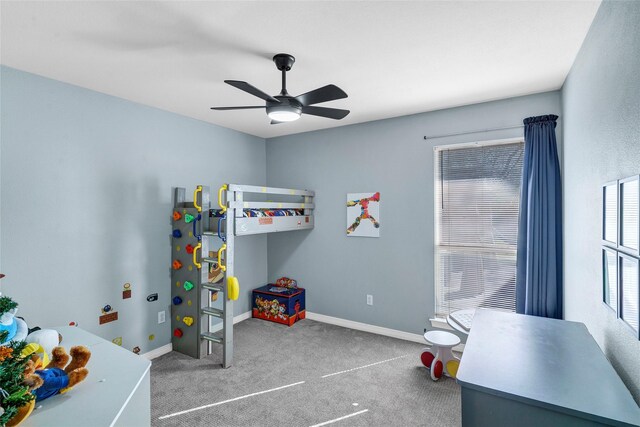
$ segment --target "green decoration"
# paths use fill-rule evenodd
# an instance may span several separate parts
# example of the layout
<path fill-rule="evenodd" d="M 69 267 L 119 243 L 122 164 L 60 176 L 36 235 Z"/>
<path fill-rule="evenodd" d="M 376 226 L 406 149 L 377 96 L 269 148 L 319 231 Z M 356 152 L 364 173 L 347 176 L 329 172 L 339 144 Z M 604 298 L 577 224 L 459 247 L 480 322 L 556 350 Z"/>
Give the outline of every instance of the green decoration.
<path fill-rule="evenodd" d="M 29 357 L 22 357 L 21 353 L 28 343 L 21 341 L 13 341 L 3 346 L 0 352 L 0 390 L 0 406 L 5 410 L 0 416 L 0 425 L 4 426 L 7 422 L 17 414 L 19 409 L 35 398 L 30 392 L 28 387 L 24 383 L 24 375 L 25 367 L 30 359 Z M 6 331 L 0 334 L 0 340 L 6 339 Z"/>
<path fill-rule="evenodd" d="M 18 303 L 14 302 L 11 298 L 6 296 L 2 296 L 1 298 L 0 296 L 0 315 L 2 315 L 14 309 L 18 306 Z"/>

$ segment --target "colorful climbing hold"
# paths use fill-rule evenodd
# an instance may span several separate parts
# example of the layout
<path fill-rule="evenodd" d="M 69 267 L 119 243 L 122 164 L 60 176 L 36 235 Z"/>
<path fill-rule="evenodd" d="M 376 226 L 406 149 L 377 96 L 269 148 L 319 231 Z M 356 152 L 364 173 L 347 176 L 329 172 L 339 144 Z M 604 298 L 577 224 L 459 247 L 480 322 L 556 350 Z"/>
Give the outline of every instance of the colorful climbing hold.
<path fill-rule="evenodd" d="M 188 306 L 191 306 L 192 305 L 192 301 L 190 300 L 188 300 L 187 303 Z"/>
<path fill-rule="evenodd" d="M 185 214 L 185 222 L 187 223 L 191 223 L 196 218 L 193 215 L 189 214 Z"/>
<path fill-rule="evenodd" d="M 150 334 L 152 335 L 149 335 L 148 339 L 150 340 L 148 341 L 153 341 L 155 339 L 155 335 L 154 334 Z"/>
<path fill-rule="evenodd" d="M 194 320 L 193 318 L 189 316 L 185 316 L 182 320 L 187 326 L 191 326 L 193 324 Z"/>
<path fill-rule="evenodd" d="M 173 334 L 174 336 L 179 338 L 183 336 L 183 333 L 181 329 L 177 328 L 175 328 L 173 332 Z"/>
<path fill-rule="evenodd" d="M 182 217 L 182 216 L 178 211 L 174 211 L 173 214 L 173 220 L 176 221 L 180 220 Z"/>
<path fill-rule="evenodd" d="M 189 291 L 194 288 L 194 287 L 193 283 L 189 281 L 185 281 L 183 285 L 183 288 L 187 291 Z"/>
<path fill-rule="evenodd" d="M 178 260 L 174 260 L 172 264 L 172 266 L 174 270 L 178 270 L 182 268 L 182 263 Z"/>
<path fill-rule="evenodd" d="M 185 247 L 185 249 L 188 254 L 192 254 L 194 250 L 194 248 L 191 244 L 187 244 Z"/>
<path fill-rule="evenodd" d="M 173 237 L 176 238 L 181 238 L 182 236 L 181 231 L 178 229 L 174 229 L 172 233 Z"/>
<path fill-rule="evenodd" d="M 181 297 L 177 296 L 173 298 L 173 301 L 172 299 L 174 305 L 179 305 L 183 302 L 182 301 Z"/>

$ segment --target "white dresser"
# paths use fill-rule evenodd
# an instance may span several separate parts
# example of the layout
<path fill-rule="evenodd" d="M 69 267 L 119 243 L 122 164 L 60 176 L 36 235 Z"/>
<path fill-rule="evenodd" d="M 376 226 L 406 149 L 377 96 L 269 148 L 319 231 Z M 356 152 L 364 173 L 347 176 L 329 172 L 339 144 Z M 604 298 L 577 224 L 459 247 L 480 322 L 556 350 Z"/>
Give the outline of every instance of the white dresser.
<path fill-rule="evenodd" d="M 20 427 L 57 426 L 90 426 L 94 427 L 105 426 L 150 426 L 150 361 L 97 336 L 76 327 L 61 327 L 57 329 L 63 337 L 61 344 L 68 351 L 74 345 L 84 345 L 90 349 L 92 353 L 88 366 L 89 374 L 85 380 L 66 393 L 54 396 L 36 404 L 36 408 Z"/>

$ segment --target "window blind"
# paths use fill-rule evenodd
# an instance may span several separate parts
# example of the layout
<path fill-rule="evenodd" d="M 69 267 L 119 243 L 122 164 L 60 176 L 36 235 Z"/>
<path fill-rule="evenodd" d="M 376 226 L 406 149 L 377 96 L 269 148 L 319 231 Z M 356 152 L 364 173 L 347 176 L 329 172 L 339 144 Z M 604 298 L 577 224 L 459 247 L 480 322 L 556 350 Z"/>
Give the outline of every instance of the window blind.
<path fill-rule="evenodd" d="M 517 242 L 519 204 L 524 148 L 524 142 L 494 145 L 478 145 L 437 149 L 435 153 L 436 237 L 436 296 L 436 317 L 446 317 L 451 311 L 480 307 L 515 311 L 516 246 Z"/>

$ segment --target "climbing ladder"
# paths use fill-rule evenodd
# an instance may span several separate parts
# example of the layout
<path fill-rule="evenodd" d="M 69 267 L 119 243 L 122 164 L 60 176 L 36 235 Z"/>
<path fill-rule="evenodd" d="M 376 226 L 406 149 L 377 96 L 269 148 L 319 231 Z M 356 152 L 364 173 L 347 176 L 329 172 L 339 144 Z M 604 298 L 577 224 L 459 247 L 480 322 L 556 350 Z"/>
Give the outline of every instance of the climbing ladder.
<path fill-rule="evenodd" d="M 212 213 L 209 187 L 197 186 L 193 194 L 193 202 L 186 201 L 186 190 L 182 188 L 175 188 L 174 201 L 172 244 L 172 304 L 171 317 L 173 334 L 172 341 L 173 349 L 195 358 L 202 358 L 212 353 L 212 344 L 221 344 L 223 348 L 223 367 L 228 368 L 233 362 L 233 300 L 238 298 L 238 284 L 234 274 L 234 221 L 233 209 L 227 214 L 228 204 L 223 201 L 227 188 L 224 184 L 218 192 L 219 217 L 212 217 Z M 208 280 L 211 267 L 224 271 L 222 279 L 213 283 Z"/>

